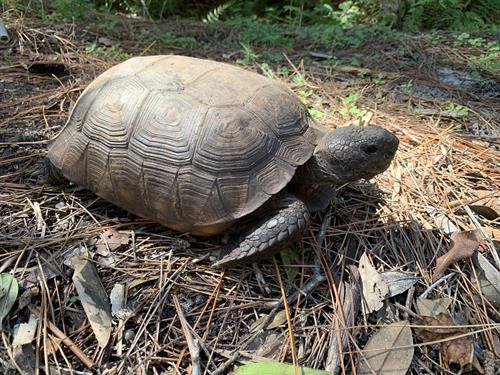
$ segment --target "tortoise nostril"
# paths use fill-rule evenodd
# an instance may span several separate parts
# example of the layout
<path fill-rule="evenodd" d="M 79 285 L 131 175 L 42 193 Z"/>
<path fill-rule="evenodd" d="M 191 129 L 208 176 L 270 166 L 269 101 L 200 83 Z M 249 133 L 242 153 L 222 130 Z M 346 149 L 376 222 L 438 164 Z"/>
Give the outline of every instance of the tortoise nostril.
<path fill-rule="evenodd" d="M 366 153 L 367 154 L 373 154 L 377 152 L 378 151 L 378 147 L 374 145 L 367 145 L 362 147 L 362 151 Z"/>

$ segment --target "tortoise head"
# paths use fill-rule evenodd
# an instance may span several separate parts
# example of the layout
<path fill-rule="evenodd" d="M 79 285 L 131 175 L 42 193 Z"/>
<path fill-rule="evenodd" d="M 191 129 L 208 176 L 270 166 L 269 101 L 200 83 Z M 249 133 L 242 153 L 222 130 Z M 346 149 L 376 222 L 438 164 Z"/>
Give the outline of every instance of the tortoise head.
<path fill-rule="evenodd" d="M 371 125 L 369 126 L 350 126 L 342 127 L 326 133 L 317 146 L 314 153 L 318 163 L 321 173 L 325 183 L 342 184 L 352 182 L 361 179 L 369 179 L 386 170 L 394 157 L 398 147 L 399 141 L 395 135 L 379 126 Z"/>

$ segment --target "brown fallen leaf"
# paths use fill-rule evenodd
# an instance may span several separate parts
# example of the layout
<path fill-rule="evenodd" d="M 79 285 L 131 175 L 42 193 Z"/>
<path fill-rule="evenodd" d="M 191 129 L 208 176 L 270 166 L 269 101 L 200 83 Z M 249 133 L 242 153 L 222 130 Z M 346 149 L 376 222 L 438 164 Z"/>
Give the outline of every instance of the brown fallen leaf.
<path fill-rule="evenodd" d="M 281 310 L 275 315 L 271 322 L 267 325 L 265 329 L 268 330 L 276 328 L 280 326 L 286 322 L 286 312 L 285 310 Z M 267 320 L 268 317 L 269 316 L 265 315 L 260 317 L 251 325 L 249 329 L 251 333 L 258 331 L 262 327 L 263 323 Z"/>
<path fill-rule="evenodd" d="M 113 251 L 120 247 L 120 246 L 128 244 L 131 240 L 131 236 L 130 232 L 126 231 L 118 231 L 112 228 L 109 228 L 97 238 L 92 239 L 89 243 L 89 245 L 96 245 L 96 253 L 102 256 L 107 256 L 109 253 L 109 251 Z"/>
<path fill-rule="evenodd" d="M 465 258 L 471 257 L 481 244 L 482 240 L 480 233 L 476 230 L 455 232 L 451 236 L 451 246 L 447 253 L 437 259 L 432 281 L 435 281 L 441 277 L 450 265 Z"/>
<path fill-rule="evenodd" d="M 380 274 L 371 263 L 366 253 L 364 253 L 359 260 L 359 272 L 362 284 L 362 300 L 367 314 L 378 310 L 383 307 L 383 300 L 387 298 L 389 292 L 389 288 L 387 284 L 383 279 Z"/>
<path fill-rule="evenodd" d="M 414 354 L 413 339 L 408 321 L 399 321 L 391 324 L 384 325 L 370 338 L 365 347 L 363 352 L 363 356 L 359 361 L 357 373 L 361 375 L 378 374 L 405 375 L 411 363 Z"/>
<path fill-rule="evenodd" d="M 328 354 L 325 366 L 325 370 L 332 374 L 338 373 L 340 368 L 340 364 L 343 359 L 343 353 L 346 352 L 349 335 L 356 336 L 356 330 L 348 332 L 344 327 L 354 327 L 361 305 L 361 281 L 358 269 L 353 265 L 350 266 L 351 276 L 351 283 L 344 282 L 339 285 L 339 293 L 340 301 L 339 305 L 342 309 L 342 313 L 333 318 L 338 320 L 337 324 L 333 320 L 332 326 L 329 332 L 330 346 L 329 344 Z"/>
<path fill-rule="evenodd" d="M 107 345 L 111 336 L 112 326 L 111 308 L 107 294 L 103 286 L 94 264 L 88 260 L 88 252 L 82 252 L 71 257 L 71 262 L 74 269 L 74 273 L 72 279 L 76 289 L 86 315 L 100 347 L 103 348 Z"/>
<path fill-rule="evenodd" d="M 461 338 L 442 343 L 441 350 L 442 355 L 445 362 L 449 365 L 453 363 L 459 364 L 462 369 L 472 363 L 474 358 L 473 345 L 472 339 L 468 337 Z"/>
<path fill-rule="evenodd" d="M 416 301 L 417 309 L 419 314 L 425 316 L 435 316 L 441 313 L 447 313 L 447 310 L 453 300 L 450 298 L 442 298 L 433 300 L 429 299 L 419 298 Z"/>
<path fill-rule="evenodd" d="M 278 361 L 282 350 L 286 340 L 286 336 L 272 331 L 263 331 L 259 334 L 245 346 L 245 351 L 253 352 L 256 356 L 263 357 L 271 359 Z"/>
<path fill-rule="evenodd" d="M 34 314 L 30 314 L 29 321 L 26 323 L 20 323 L 15 330 L 12 346 L 14 358 L 17 366 L 27 374 L 32 374 L 36 373 L 36 363 L 35 354 L 32 342 L 34 340 L 37 329 L 38 319 Z"/>
<path fill-rule="evenodd" d="M 476 280 L 479 284 L 483 295 L 495 308 L 500 309 L 500 271 L 488 261 L 486 257 L 479 253 L 476 253 L 473 259 L 477 272 L 477 280 Z M 480 296 L 477 296 L 479 301 L 481 301 Z"/>
<path fill-rule="evenodd" d="M 467 333 L 466 329 L 457 325 L 451 316 L 447 313 L 441 313 L 435 316 L 422 316 L 416 320 L 416 324 L 424 326 L 415 328 L 415 332 L 418 338 L 425 342 L 430 342 L 449 339 L 451 337 L 462 335 Z M 474 362 L 473 342 L 471 336 L 466 336 L 450 340 L 437 344 L 440 348 L 443 359 L 448 365 L 455 363 L 459 365 L 463 368 Z"/>
<path fill-rule="evenodd" d="M 477 190 L 473 193 L 479 198 L 475 199 L 473 204 L 469 204 L 469 208 L 476 213 L 490 220 L 494 220 L 499 217 L 500 213 L 500 194 L 497 192 L 492 194 L 492 192 L 487 190 Z"/>

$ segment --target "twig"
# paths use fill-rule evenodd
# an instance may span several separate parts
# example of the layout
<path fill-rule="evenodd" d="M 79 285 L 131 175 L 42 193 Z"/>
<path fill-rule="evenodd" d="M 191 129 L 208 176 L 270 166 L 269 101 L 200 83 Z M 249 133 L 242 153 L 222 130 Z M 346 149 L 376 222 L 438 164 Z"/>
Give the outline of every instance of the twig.
<path fill-rule="evenodd" d="M 444 276 L 439 279 L 428 287 L 418 298 L 426 298 L 429 293 L 437 286 L 445 281 L 455 275 L 455 272 L 451 272 L 451 273 Z"/>
<path fill-rule="evenodd" d="M 256 262 L 252 263 L 252 268 L 254 269 L 255 275 L 258 285 L 261 290 L 263 294 L 269 294 L 272 292 L 271 291 L 265 280 L 261 270 L 260 269 L 256 263 L 254 263 Z"/>
<path fill-rule="evenodd" d="M 87 368 L 93 368 L 94 364 L 92 360 L 65 334 L 51 322 L 47 320 L 47 325 L 51 332 L 57 337 L 62 340 L 62 344 L 63 343 L 78 357 Z M 38 317 L 39 321 L 41 318 L 41 313 L 38 308 L 31 305 L 27 306 L 31 312 Z"/>
<path fill-rule="evenodd" d="M 179 301 L 175 293 L 172 297 L 176 310 L 178 318 L 179 318 L 182 328 L 189 350 L 191 356 L 192 366 L 192 375 L 200 375 L 201 371 L 199 355 L 200 351 L 198 339 L 193 337 L 191 333 L 191 328 L 185 319 L 183 311 Z"/>
<path fill-rule="evenodd" d="M 292 357 L 292 361 L 294 366 L 294 371 L 297 375 L 298 365 L 298 360 L 296 351 L 295 340 L 289 307 L 286 297 L 284 286 L 275 257 L 273 255 L 273 262 L 275 270 L 280 287 L 286 315 L 287 320 L 289 337 L 290 341 L 290 345 Z"/>

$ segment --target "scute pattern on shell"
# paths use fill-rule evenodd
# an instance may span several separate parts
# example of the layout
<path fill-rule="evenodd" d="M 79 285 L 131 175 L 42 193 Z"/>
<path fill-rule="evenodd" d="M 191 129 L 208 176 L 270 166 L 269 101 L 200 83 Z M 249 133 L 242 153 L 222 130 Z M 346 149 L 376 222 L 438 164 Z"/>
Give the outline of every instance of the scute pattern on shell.
<path fill-rule="evenodd" d="M 180 56 L 153 56 L 133 58 L 108 70 L 91 83 L 78 100 L 64 129 L 49 147 L 49 159 L 69 180 L 86 187 L 102 197 L 131 212 L 158 222 L 175 229 L 200 234 L 213 234 L 223 231 L 236 220 L 254 211 L 285 186 L 294 175 L 296 167 L 305 163 L 312 154 L 316 141 L 310 132 L 306 109 L 293 93 L 280 84 L 259 75 L 226 64 Z"/>

